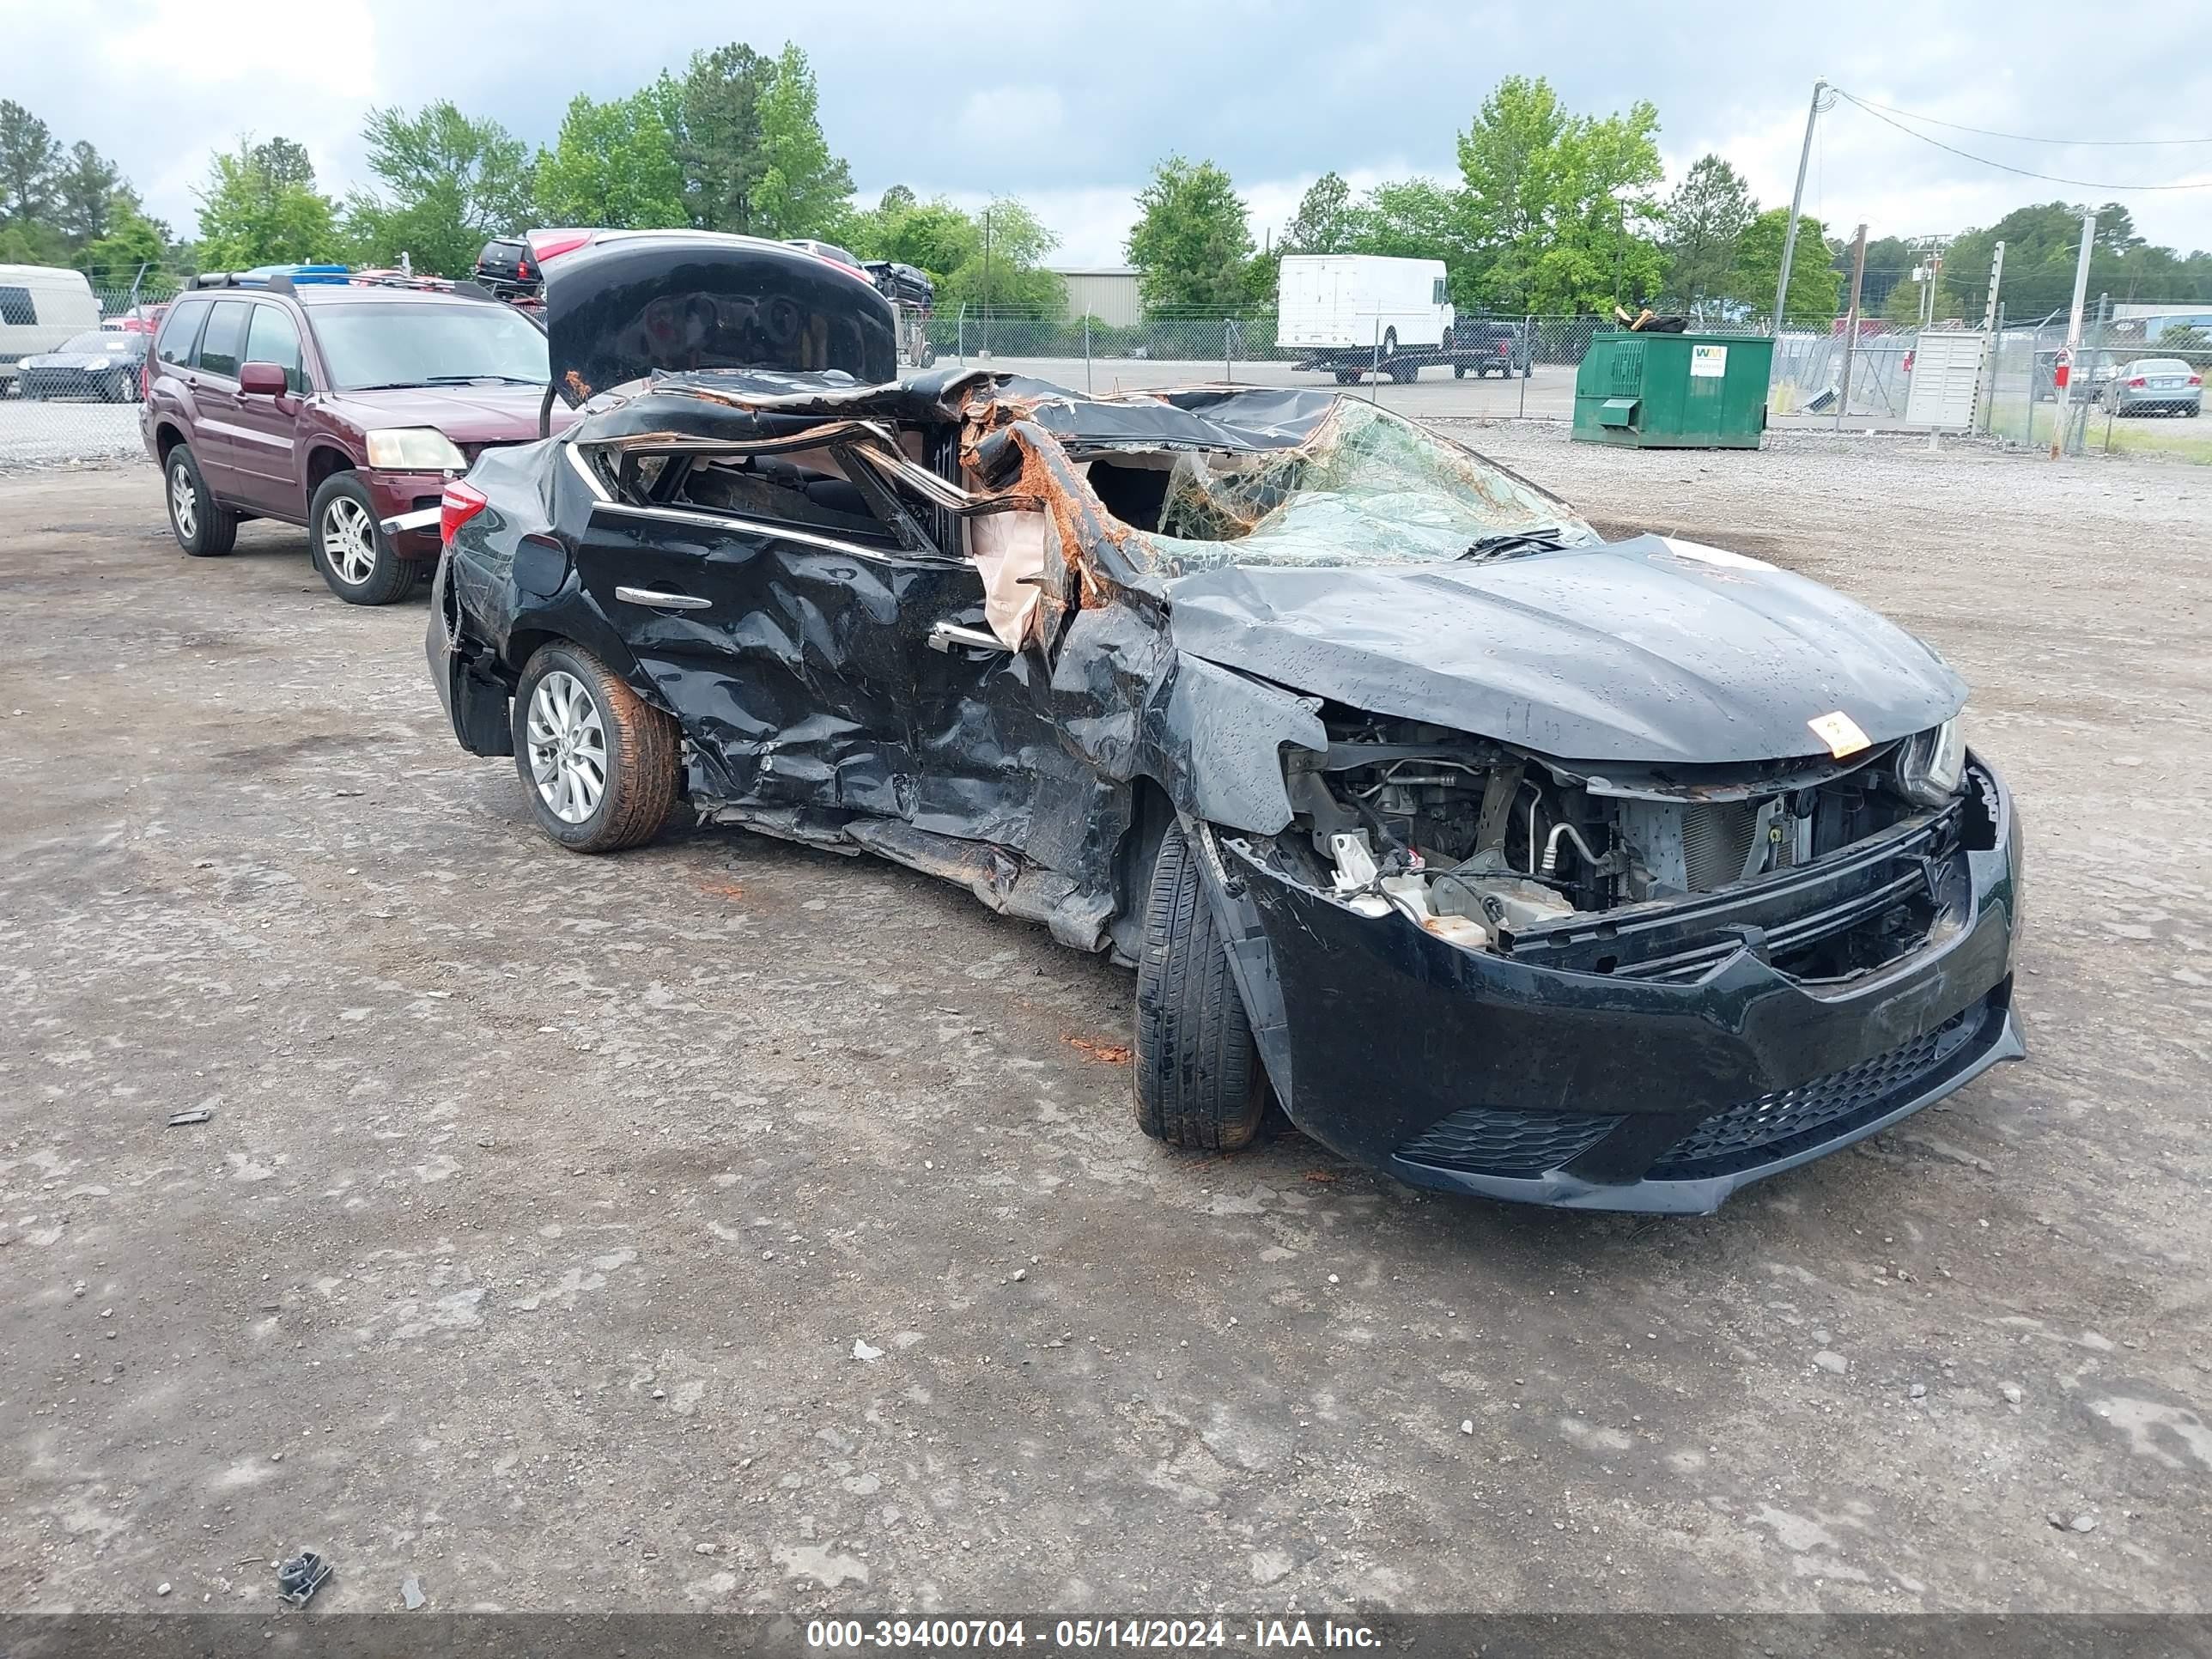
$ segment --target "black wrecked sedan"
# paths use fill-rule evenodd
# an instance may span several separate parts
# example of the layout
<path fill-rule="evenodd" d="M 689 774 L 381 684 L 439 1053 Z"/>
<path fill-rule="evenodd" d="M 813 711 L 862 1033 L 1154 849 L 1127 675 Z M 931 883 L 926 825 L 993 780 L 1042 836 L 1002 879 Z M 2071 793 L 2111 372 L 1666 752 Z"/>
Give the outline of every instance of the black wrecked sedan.
<path fill-rule="evenodd" d="M 559 439 L 487 452 L 447 492 L 428 662 L 462 746 L 514 761 L 537 821 L 564 848 L 607 853 L 652 838 L 681 798 L 707 820 L 898 860 L 1135 969 L 1135 1114 L 1143 1130 L 1179 1146 L 1231 1151 L 1254 1139 L 1272 1105 L 1337 1152 L 1413 1183 L 1498 1198 L 1607 1210 L 1707 1212 L 1735 1188 L 1874 1133 L 2023 1050 L 2011 1010 L 2020 835 L 1998 774 L 1961 740 L 1960 678 L 1914 637 L 1825 587 L 1747 556 L 1657 534 L 1607 542 L 1538 486 L 1380 408 L 1313 391 L 1206 389 L 1103 399 L 972 370 L 894 383 L 893 314 L 860 276 L 775 245 L 646 238 L 580 252 L 548 270 L 547 319 L 556 382 L 586 407 Z"/>

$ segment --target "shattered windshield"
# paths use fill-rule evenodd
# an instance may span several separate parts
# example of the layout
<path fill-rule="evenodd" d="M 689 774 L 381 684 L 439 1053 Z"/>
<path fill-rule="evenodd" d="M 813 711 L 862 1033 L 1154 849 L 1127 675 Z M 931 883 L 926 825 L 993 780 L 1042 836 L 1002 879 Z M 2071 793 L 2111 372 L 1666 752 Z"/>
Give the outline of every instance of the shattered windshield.
<path fill-rule="evenodd" d="M 1145 532 L 1160 574 L 1174 576 L 1235 565 L 1370 566 L 1442 562 L 1485 555 L 1528 532 L 1531 542 L 1581 545 L 1601 538 L 1564 503 L 1470 452 L 1372 404 L 1341 398 L 1307 441 L 1293 448 L 1252 453 L 1193 452 L 1093 460 L 1090 479 L 1109 510 Z M 1139 481 L 1112 476 L 1139 470 L 1154 475 Z M 1157 494 L 1157 510 L 1143 511 Z"/>

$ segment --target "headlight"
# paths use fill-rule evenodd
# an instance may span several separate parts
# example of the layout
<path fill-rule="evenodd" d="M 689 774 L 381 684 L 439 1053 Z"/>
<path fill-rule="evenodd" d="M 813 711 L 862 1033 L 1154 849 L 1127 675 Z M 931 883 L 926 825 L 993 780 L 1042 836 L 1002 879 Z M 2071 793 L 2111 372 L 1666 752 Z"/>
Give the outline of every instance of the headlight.
<path fill-rule="evenodd" d="M 96 358 L 89 360 L 85 367 L 89 371 L 103 371 L 111 366 L 110 360 L 106 358 Z"/>
<path fill-rule="evenodd" d="M 1957 792 L 1962 781 L 1966 749 L 1960 720 L 1955 717 L 1936 728 L 1917 734 L 1901 745 L 1897 760 L 1898 781 L 1906 796 L 1929 807 L 1943 805 Z"/>
<path fill-rule="evenodd" d="M 368 465 L 380 470 L 428 471 L 465 471 L 468 464 L 465 456 L 443 434 L 430 427 L 374 430 L 366 434 Z"/>

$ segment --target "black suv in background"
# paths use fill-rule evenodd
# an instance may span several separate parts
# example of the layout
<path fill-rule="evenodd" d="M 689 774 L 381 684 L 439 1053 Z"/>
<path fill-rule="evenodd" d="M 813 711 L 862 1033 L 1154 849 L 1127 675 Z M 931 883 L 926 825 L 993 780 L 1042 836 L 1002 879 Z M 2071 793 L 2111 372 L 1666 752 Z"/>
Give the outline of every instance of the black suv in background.
<path fill-rule="evenodd" d="M 475 280 L 501 300 L 537 296 L 542 290 L 542 272 L 532 258 L 528 243 L 520 237 L 495 239 L 485 243 L 473 270 Z"/>

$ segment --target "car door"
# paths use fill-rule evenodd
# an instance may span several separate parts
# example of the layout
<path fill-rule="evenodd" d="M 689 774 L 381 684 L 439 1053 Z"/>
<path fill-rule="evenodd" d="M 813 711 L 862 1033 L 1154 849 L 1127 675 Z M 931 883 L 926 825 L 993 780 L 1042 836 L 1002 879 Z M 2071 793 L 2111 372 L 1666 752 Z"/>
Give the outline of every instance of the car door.
<path fill-rule="evenodd" d="M 307 508 L 297 450 L 297 433 L 301 401 L 309 389 L 297 324 L 289 309 L 276 301 L 252 301 L 240 362 L 274 363 L 286 371 L 286 394 L 279 398 L 237 392 L 229 417 L 233 471 L 239 500 L 258 510 L 280 518 L 303 520 Z"/>
<path fill-rule="evenodd" d="M 237 436 L 242 402 L 237 380 L 252 302 L 243 299 L 218 301 L 212 306 L 192 363 L 182 376 L 189 387 L 195 413 L 189 441 L 209 489 L 226 501 L 244 500 L 239 468 Z"/>
<path fill-rule="evenodd" d="M 694 503 L 647 506 L 612 500 L 597 503 L 576 551 L 578 579 L 672 711 L 726 798 L 771 807 L 892 817 L 910 816 L 919 787 L 905 708 L 911 693 L 908 651 L 900 635 L 908 590 L 942 575 L 943 557 L 901 546 L 896 534 L 866 514 L 814 511 L 801 483 L 780 503 L 777 486 L 763 483 L 729 511 Z"/>

